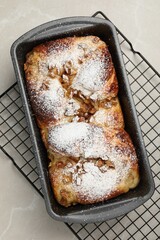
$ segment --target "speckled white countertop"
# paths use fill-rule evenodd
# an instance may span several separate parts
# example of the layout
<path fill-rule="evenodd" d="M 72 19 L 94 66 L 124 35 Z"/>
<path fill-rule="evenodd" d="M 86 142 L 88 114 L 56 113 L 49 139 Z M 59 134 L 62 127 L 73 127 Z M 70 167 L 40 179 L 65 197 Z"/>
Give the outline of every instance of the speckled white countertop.
<path fill-rule="evenodd" d="M 0 70 L 1 74 L 0 83 L 0 93 L 7 89 L 11 84 L 15 82 L 15 78 L 10 56 L 10 47 L 14 40 L 30 29 L 48 21 L 69 16 L 89 16 L 98 10 L 102 10 L 133 44 L 134 48 L 142 53 L 155 68 L 160 73 L 159 57 L 160 49 L 160 30 L 159 26 L 160 20 L 160 0 L 99 0 L 89 0 L 85 1 L 73 0 L 45 0 L 47 1 L 39 0 L 34 1 L 30 0 L 23 1 L 17 0 L 8 0 L 4 1 L 0 0 L 0 34 L 1 38 L 0 51 Z M 0 217 L 1 221 L 0 226 L 0 240 L 50 240 L 52 239 L 67 240 L 77 239 L 68 228 L 63 223 L 57 222 L 50 218 L 47 214 L 43 200 L 33 188 L 17 170 L 7 156 L 0 152 Z"/>

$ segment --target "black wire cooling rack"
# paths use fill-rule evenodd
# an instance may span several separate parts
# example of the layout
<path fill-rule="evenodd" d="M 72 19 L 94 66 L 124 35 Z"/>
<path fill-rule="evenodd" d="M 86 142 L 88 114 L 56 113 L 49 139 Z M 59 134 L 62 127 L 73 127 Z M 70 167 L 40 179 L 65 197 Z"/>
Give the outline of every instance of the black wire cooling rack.
<path fill-rule="evenodd" d="M 159 150 L 160 140 L 159 138 L 160 128 L 160 75 L 142 55 L 133 49 L 132 45 L 124 35 L 116 28 L 118 35 L 121 48 L 132 91 L 146 147 L 151 168 L 155 183 L 155 191 L 153 196 L 146 203 L 135 210 L 125 215 L 115 219 L 100 223 L 86 224 L 66 224 L 79 239 L 82 240 L 125 240 L 129 239 L 138 240 L 146 239 L 153 240 L 160 239 L 160 169 L 159 162 L 160 154 Z M 10 158 L 16 167 L 40 194 L 43 197 L 36 167 L 34 156 L 25 118 L 17 83 L 15 83 L 1 95 L 0 110 L 1 148 L 6 155 Z M 92 17 L 101 17 L 108 19 L 102 12 L 96 12 Z"/>

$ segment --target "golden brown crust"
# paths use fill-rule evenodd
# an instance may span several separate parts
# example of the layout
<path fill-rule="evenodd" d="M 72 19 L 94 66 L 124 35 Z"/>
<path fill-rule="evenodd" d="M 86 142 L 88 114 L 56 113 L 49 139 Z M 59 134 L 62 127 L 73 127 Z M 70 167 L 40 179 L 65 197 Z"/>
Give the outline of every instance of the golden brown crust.
<path fill-rule="evenodd" d="M 112 198 L 128 191 L 132 188 L 136 187 L 139 181 L 138 162 L 134 147 L 129 136 L 124 129 L 124 121 L 119 101 L 117 96 L 118 92 L 118 82 L 110 53 L 105 43 L 95 36 L 87 36 L 85 37 L 70 37 L 47 42 L 36 47 L 27 55 L 24 67 L 28 91 L 30 98 L 33 110 L 40 128 L 42 139 L 48 152 L 48 156 L 50 160 L 49 171 L 50 180 L 54 193 L 55 197 L 60 204 L 67 207 L 74 204 L 79 203 L 83 204 L 94 203 Z"/>
<path fill-rule="evenodd" d="M 124 128 L 124 121 L 123 117 L 122 112 L 118 98 L 119 97 L 115 97 L 108 101 L 107 100 L 103 101 L 101 101 L 98 105 L 97 111 L 91 116 L 90 121 L 90 122 L 100 126 L 111 127 Z"/>
<path fill-rule="evenodd" d="M 72 156 L 62 156 L 61 152 L 55 153 L 49 146 L 49 158 L 52 160 L 49 167 L 49 174 L 53 190 L 56 198 L 58 202 L 62 205 L 66 206 L 70 206 L 71 204 L 80 203 L 82 204 L 93 203 L 106 200 L 117 196 L 128 191 L 132 188 L 136 187 L 139 181 L 137 158 L 134 148 L 129 136 L 124 129 L 104 128 L 108 158 L 108 160 L 103 160 L 100 158 L 92 158 L 86 159 L 82 158 L 75 158 Z M 116 184 L 112 184 L 115 180 Z M 89 181 L 92 180 L 93 184 Z M 110 177 L 107 176 L 110 174 Z"/>
<path fill-rule="evenodd" d="M 26 76 L 28 92 L 30 96 L 33 109 L 39 121 L 44 125 L 57 122 L 62 116 L 57 116 L 55 108 L 49 106 L 52 100 L 43 93 L 49 89 L 50 84 L 55 79 L 59 81 L 64 95 L 59 97 L 59 101 L 66 102 L 64 101 L 72 95 L 78 96 L 74 92 L 80 92 L 83 97 L 92 100 L 92 102 L 100 98 L 109 100 L 117 95 L 118 89 L 118 85 L 111 57 L 107 47 L 99 38 L 89 36 L 85 38 L 80 37 L 78 38 L 71 37 L 73 38 L 60 39 L 42 44 L 34 48 L 31 52 L 27 54 L 27 59 L 24 67 Z M 83 84 L 87 82 L 83 77 L 84 74 L 88 77 L 86 73 L 88 69 L 92 69 L 91 74 L 97 74 L 97 77 L 91 85 L 88 84 L 87 89 L 83 88 Z M 97 68 L 102 73 L 93 72 Z M 48 105 L 44 103 L 44 98 L 48 100 Z M 53 60 L 57 58 L 58 66 Z M 72 52 L 71 58 L 66 58 L 71 54 Z M 93 84 L 98 84 L 95 88 Z M 58 111 L 61 110 L 60 105 Z M 97 83 L 98 78 L 100 82 Z M 72 54 L 75 53 L 76 57 Z"/>
<path fill-rule="evenodd" d="M 115 197 L 127 192 L 131 189 L 136 187 L 139 182 L 139 172 L 138 165 L 136 164 L 131 168 L 128 174 L 127 179 L 125 179 L 117 184 L 116 189 L 110 191 L 110 193 L 105 195 L 96 197 L 97 198 L 90 197 L 89 193 L 85 194 L 80 191 L 76 191 L 73 186 L 75 183 L 73 185 L 72 179 L 72 175 L 67 175 L 63 174 L 65 168 L 67 164 L 72 164 L 72 166 L 76 166 L 76 162 L 72 160 L 65 159 L 65 161 L 61 160 L 62 161 L 57 161 L 57 159 L 55 160 L 49 168 L 49 174 L 50 180 L 54 193 L 56 199 L 57 199 L 58 203 L 66 207 L 77 204 L 77 203 L 84 204 L 88 204 L 95 203 L 107 200 Z M 89 160 L 94 164 L 93 160 Z"/>

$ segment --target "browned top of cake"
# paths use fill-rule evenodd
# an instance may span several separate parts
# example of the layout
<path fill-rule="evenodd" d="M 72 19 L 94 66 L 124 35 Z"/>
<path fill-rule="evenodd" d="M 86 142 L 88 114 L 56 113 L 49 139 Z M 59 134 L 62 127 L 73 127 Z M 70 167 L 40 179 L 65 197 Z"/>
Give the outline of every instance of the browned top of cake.
<path fill-rule="evenodd" d="M 97 107 L 101 106 L 101 102 L 107 99 L 109 100 L 117 95 L 118 87 L 116 76 L 111 57 L 106 44 L 97 37 L 89 36 L 85 38 L 81 37 L 77 38 L 75 37 L 56 40 L 37 46 L 27 56 L 27 60 L 25 66 L 25 70 L 29 92 L 33 108 L 37 116 L 44 122 L 53 121 L 57 121 L 65 116 L 72 116 L 76 114 L 80 108 L 85 108 L 86 106 L 84 99 L 94 106 L 96 104 Z M 97 101 L 99 101 L 99 106 L 97 106 Z"/>
<path fill-rule="evenodd" d="M 97 37 L 93 36 L 87 36 L 85 37 L 70 37 L 51 41 L 40 45 L 36 47 L 27 55 L 27 59 L 25 65 L 25 71 L 28 90 L 35 115 L 40 128 L 43 141 L 47 149 L 50 161 L 49 170 L 49 175 L 56 199 L 61 205 L 68 206 L 78 203 L 86 204 L 105 200 L 116 196 L 129 190 L 137 185 L 139 180 L 137 158 L 134 147 L 130 138 L 124 129 L 124 122 L 122 113 L 118 98 L 118 84 L 114 67 L 107 45 Z"/>

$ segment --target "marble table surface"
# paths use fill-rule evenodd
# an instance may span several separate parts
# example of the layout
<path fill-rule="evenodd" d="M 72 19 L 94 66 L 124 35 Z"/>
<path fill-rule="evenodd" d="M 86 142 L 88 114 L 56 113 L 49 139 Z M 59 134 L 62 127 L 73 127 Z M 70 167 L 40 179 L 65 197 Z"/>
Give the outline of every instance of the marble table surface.
<path fill-rule="evenodd" d="M 102 10 L 133 44 L 134 48 L 142 53 L 155 68 L 160 73 L 159 57 L 160 49 L 160 30 L 159 26 L 160 20 L 160 0 L 99 0 L 98 1 L 92 0 L 83 1 L 73 0 L 45 0 L 47 1 L 39 0 L 34 1 L 30 0 L 23 1 L 17 0 L 8 0 L 4 1 L 0 0 L 0 34 L 1 38 L 0 51 L 0 70 L 1 74 L 0 83 L 0 93 L 7 89 L 11 84 L 15 82 L 15 78 L 10 56 L 10 47 L 14 40 L 30 29 L 48 21 L 69 16 L 90 16 L 98 10 Z M 53 239 L 66 240 L 71 240 L 76 239 L 72 232 L 68 229 L 64 223 L 55 221 L 49 217 L 46 211 L 43 199 L 38 194 L 26 180 L 17 170 L 7 156 L 2 152 L 0 152 L 0 187 L 1 191 L 0 196 L 0 240 L 49 240 Z"/>

